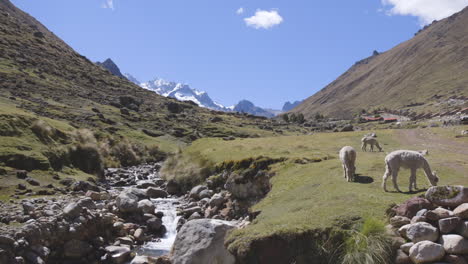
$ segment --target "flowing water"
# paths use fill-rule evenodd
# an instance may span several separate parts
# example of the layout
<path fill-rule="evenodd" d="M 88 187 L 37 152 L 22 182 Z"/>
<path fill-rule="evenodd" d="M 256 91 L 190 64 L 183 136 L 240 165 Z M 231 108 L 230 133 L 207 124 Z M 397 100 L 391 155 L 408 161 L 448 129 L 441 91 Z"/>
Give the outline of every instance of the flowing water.
<path fill-rule="evenodd" d="M 166 255 L 169 253 L 175 240 L 177 232 L 177 224 L 181 216 L 177 216 L 177 208 L 179 204 L 179 200 L 171 198 L 159 198 L 157 199 L 151 199 L 156 206 L 156 211 L 160 211 L 164 213 L 162 220 L 163 224 L 166 228 L 166 233 L 163 238 L 158 239 L 150 242 L 145 243 L 137 252 L 138 255 L 141 255 L 155 257 Z"/>

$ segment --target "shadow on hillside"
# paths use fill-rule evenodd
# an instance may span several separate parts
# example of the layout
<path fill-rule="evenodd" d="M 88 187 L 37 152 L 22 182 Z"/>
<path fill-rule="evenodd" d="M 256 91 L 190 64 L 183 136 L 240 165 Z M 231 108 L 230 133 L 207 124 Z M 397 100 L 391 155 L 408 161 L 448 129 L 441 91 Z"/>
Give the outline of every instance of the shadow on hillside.
<path fill-rule="evenodd" d="M 361 174 L 356 174 L 355 177 L 355 182 L 363 184 L 369 184 L 375 181 L 374 180 L 372 177 L 360 175 Z"/>

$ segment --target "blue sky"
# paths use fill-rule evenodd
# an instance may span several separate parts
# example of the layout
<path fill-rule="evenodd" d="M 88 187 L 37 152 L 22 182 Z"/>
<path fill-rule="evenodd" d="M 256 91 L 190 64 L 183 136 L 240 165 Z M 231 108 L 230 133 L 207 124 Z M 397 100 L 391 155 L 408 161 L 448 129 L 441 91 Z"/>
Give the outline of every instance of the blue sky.
<path fill-rule="evenodd" d="M 11 0 L 19 7 L 35 17 L 80 53 L 95 61 L 102 61 L 109 57 L 115 61 L 124 73 L 130 73 L 143 82 L 157 77 L 190 84 L 194 88 L 208 92 L 213 99 L 225 105 L 232 105 L 243 99 L 247 99 L 262 107 L 281 108 L 284 102 L 307 98 L 335 79 L 357 61 L 371 55 L 373 50 L 384 51 L 410 38 L 423 25 L 430 21 L 448 16 L 468 5 L 468 0 L 336 0 L 322 1 L 300 0 L 229 0 L 82 0 L 78 1 L 50 0 L 33 1 L 29 0 Z"/>

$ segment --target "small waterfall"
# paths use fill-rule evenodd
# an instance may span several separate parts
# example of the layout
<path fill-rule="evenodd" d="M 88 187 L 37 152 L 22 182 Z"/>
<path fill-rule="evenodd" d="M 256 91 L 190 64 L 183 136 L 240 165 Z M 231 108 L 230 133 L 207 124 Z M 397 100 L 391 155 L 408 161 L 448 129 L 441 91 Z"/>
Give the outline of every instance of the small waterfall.
<path fill-rule="evenodd" d="M 157 199 L 151 199 L 156 206 L 156 211 L 160 211 L 164 213 L 164 215 L 162 219 L 163 223 L 167 230 L 163 238 L 158 239 L 158 240 L 145 243 L 137 252 L 138 255 L 141 255 L 155 257 L 165 255 L 169 253 L 175 240 L 177 232 L 177 224 L 180 218 L 177 214 L 177 209 L 179 201 L 178 199 L 168 198 L 159 198 Z"/>

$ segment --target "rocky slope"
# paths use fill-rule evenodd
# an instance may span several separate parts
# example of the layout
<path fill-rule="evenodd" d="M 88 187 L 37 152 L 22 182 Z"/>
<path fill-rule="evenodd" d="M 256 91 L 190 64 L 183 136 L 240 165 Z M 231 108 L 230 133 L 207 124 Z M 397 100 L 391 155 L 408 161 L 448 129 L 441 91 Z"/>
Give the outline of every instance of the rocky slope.
<path fill-rule="evenodd" d="M 258 116 L 262 116 L 270 118 L 275 116 L 275 114 L 271 111 L 269 111 L 254 105 L 253 103 L 247 100 L 241 100 L 239 103 L 234 106 L 233 111 L 243 113 L 247 113 Z"/>
<path fill-rule="evenodd" d="M 466 107 L 468 98 L 468 26 L 468 7 L 446 19 L 434 23 L 420 32 L 413 38 L 384 53 L 376 53 L 372 56 L 358 62 L 342 75 L 323 89 L 307 99 L 292 111 L 302 113 L 307 117 L 311 117 L 317 112 L 327 116 L 351 118 L 363 109 L 369 111 L 379 108 L 395 109 L 418 113 L 435 113 L 443 111 Z"/>

